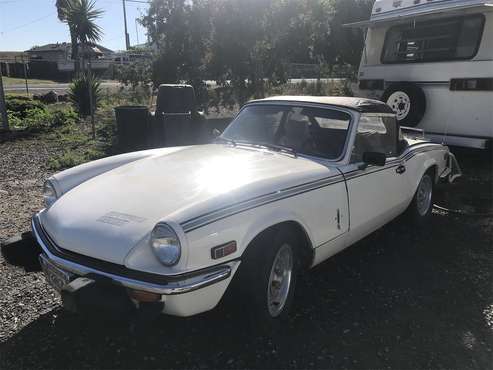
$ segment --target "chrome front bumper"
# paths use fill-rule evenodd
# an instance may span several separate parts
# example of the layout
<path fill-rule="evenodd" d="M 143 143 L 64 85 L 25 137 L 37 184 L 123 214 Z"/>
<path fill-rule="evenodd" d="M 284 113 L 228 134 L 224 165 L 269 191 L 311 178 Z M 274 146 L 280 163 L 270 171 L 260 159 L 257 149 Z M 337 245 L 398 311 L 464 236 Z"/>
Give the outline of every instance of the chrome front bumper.
<path fill-rule="evenodd" d="M 162 283 L 157 283 L 135 279 L 107 272 L 80 264 L 66 259 L 56 255 L 59 249 L 51 240 L 42 228 L 39 218 L 39 213 L 32 218 L 32 227 L 33 233 L 37 241 L 42 248 L 44 257 L 46 258 L 62 272 L 67 272 L 74 275 L 74 278 L 88 275 L 109 278 L 116 284 L 132 289 L 156 293 L 164 295 L 172 295 L 188 293 L 211 285 L 227 279 L 231 276 L 233 269 L 241 262 L 238 260 L 229 262 L 221 265 L 190 273 L 174 276 L 170 276 L 170 281 Z M 163 275 L 164 280 L 168 277 Z"/>

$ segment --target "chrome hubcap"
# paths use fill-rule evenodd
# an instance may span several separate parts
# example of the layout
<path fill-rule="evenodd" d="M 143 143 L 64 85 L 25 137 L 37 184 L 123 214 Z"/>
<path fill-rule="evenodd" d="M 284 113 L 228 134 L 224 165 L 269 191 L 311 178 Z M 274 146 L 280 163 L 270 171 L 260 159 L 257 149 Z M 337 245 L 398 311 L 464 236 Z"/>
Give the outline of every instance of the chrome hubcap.
<path fill-rule="evenodd" d="M 417 194 L 417 207 L 418 213 L 422 216 L 426 215 L 431 205 L 432 195 L 432 180 L 430 176 L 426 175 L 422 179 L 418 187 Z"/>
<path fill-rule="evenodd" d="M 389 105 L 396 114 L 397 119 L 400 120 L 406 118 L 410 111 L 411 105 L 411 101 L 408 95 L 401 91 L 397 91 L 390 95 L 387 101 L 387 105 Z"/>
<path fill-rule="evenodd" d="M 271 269 L 267 293 L 267 299 L 268 309 L 271 316 L 274 317 L 278 316 L 282 311 L 287 300 L 289 294 L 293 268 L 293 254 L 292 247 L 285 243 L 279 250 L 276 255 Z"/>

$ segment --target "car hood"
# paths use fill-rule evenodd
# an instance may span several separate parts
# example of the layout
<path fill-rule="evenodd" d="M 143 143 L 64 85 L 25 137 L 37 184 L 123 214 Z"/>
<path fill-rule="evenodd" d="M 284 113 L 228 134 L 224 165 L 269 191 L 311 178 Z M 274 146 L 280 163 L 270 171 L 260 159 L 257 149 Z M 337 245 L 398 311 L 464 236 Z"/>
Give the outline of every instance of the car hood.
<path fill-rule="evenodd" d="M 157 222 L 162 221 L 177 225 L 193 218 L 232 204 L 308 182 L 337 174 L 337 169 L 332 169 L 306 158 L 246 147 L 221 144 L 211 144 L 190 147 L 134 161 L 89 179 L 66 193 L 44 212 L 41 219 L 43 226 L 50 236 L 60 247 L 74 252 L 115 263 L 124 264 L 125 258 L 132 248 L 147 237 Z"/>

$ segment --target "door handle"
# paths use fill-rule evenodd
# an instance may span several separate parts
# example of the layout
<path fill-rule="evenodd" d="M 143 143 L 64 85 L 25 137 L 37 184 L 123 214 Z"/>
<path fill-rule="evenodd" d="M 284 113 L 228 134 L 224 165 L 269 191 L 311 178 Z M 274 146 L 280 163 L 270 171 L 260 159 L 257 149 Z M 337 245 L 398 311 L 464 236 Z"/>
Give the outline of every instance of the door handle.
<path fill-rule="evenodd" d="M 339 231 L 341 228 L 341 218 L 340 209 L 337 209 L 336 219 L 337 223 L 337 227 Z"/>
<path fill-rule="evenodd" d="M 406 171 L 406 167 L 404 165 L 400 165 L 396 168 L 395 172 L 396 170 L 396 173 L 401 174 L 405 172 Z"/>

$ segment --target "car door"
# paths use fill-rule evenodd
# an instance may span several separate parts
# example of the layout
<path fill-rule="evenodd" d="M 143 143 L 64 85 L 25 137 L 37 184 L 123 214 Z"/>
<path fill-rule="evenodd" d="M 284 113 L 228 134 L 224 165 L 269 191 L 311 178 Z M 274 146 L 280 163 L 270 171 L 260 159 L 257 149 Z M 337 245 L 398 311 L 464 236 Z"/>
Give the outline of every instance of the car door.
<path fill-rule="evenodd" d="M 405 164 L 398 155 L 398 128 L 393 115 L 369 114 L 363 114 L 360 118 L 353 146 L 350 164 L 340 168 L 346 179 L 348 195 L 350 218 L 350 228 L 347 241 L 348 245 L 352 244 L 385 224 L 401 213 L 407 205 L 407 194 L 410 188 L 410 184 L 407 177 Z M 364 152 L 376 152 L 385 153 L 387 158 L 384 166 L 365 165 L 362 160 Z"/>

